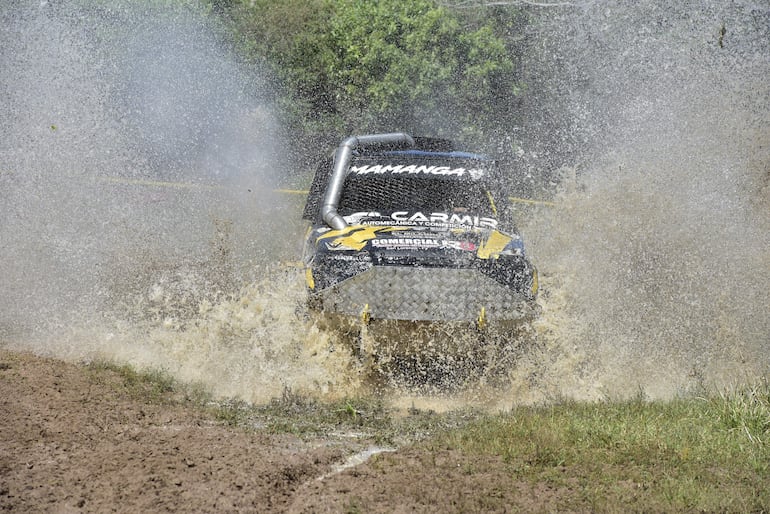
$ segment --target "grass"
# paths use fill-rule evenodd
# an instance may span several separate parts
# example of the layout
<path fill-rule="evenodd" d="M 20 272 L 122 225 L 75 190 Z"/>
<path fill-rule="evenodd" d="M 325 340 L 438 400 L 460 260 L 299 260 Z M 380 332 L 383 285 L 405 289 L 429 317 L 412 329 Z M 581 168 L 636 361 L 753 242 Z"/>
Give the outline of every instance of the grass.
<path fill-rule="evenodd" d="M 330 402 L 326 402 L 293 393 L 290 389 L 285 389 L 282 395 L 265 405 L 254 406 L 240 400 L 230 400 L 219 403 L 214 410 L 216 418 L 228 424 L 249 427 L 259 427 L 273 433 L 288 433 L 301 437 L 321 437 L 336 434 L 355 434 L 358 438 L 369 439 L 377 445 L 397 445 L 406 444 L 429 437 L 433 434 L 462 426 L 476 418 L 476 414 L 468 411 L 457 411 L 440 415 L 430 411 L 413 410 L 408 417 L 395 416 L 381 398 L 367 397 L 345 398 Z"/>
<path fill-rule="evenodd" d="M 426 444 L 428 448 L 446 448 L 458 450 L 468 455 L 493 455 L 502 457 L 513 478 L 572 488 L 577 492 L 571 508 L 607 511 L 621 504 L 647 511 L 766 512 L 770 509 L 770 387 L 763 385 L 730 393 L 698 398 L 685 398 L 662 402 L 647 402 L 640 398 L 623 402 L 589 403 L 565 402 L 552 406 L 519 408 L 507 414 L 481 417 L 462 429 L 439 434 Z"/>
<path fill-rule="evenodd" d="M 109 374 L 123 392 L 138 401 L 154 404 L 179 405 L 199 409 L 223 424 L 248 429 L 258 429 L 276 433 L 288 433 L 303 437 L 327 436 L 334 433 L 354 433 L 380 444 L 401 444 L 405 441 L 414 441 L 440 430 L 467 422 L 471 417 L 463 413 L 455 413 L 440 416 L 428 411 L 416 411 L 405 420 L 394 418 L 382 399 L 371 397 L 345 398 L 332 402 L 323 402 L 314 398 L 297 394 L 287 388 L 281 396 L 264 405 L 252 405 L 238 398 L 216 399 L 200 385 L 183 383 L 176 380 L 165 370 L 137 370 L 133 366 L 105 361 L 93 361 L 87 367 L 92 380 L 104 382 Z"/>
<path fill-rule="evenodd" d="M 177 404 L 195 407 L 203 407 L 212 401 L 212 395 L 200 384 L 186 384 L 177 380 L 165 370 L 161 369 L 138 370 L 133 366 L 126 364 L 118 364 L 108 361 L 96 360 L 89 363 L 86 367 L 92 380 L 99 382 L 105 381 L 110 373 L 117 378 L 121 389 L 131 397 L 139 401 L 152 404 Z"/>
<path fill-rule="evenodd" d="M 733 391 L 662 401 L 647 401 L 642 393 L 634 400 L 582 403 L 566 400 L 550 405 L 516 408 L 504 414 L 487 414 L 471 410 L 438 414 L 414 409 L 406 416 L 394 414 L 380 398 L 349 398 L 327 403 L 288 390 L 267 405 L 255 406 L 236 399 L 215 401 L 201 387 L 179 384 L 163 371 L 138 372 L 131 367 L 99 363 L 90 365 L 91 371 L 108 370 L 117 374 L 121 386 L 140 401 L 182 404 L 203 410 L 221 423 L 246 429 L 315 437 L 347 432 L 380 445 L 416 444 L 428 451 L 454 450 L 470 457 L 491 456 L 501 459 L 512 481 L 523 481 L 569 491 L 559 505 L 562 510 L 681 512 L 770 512 L 770 386 L 767 382 Z"/>

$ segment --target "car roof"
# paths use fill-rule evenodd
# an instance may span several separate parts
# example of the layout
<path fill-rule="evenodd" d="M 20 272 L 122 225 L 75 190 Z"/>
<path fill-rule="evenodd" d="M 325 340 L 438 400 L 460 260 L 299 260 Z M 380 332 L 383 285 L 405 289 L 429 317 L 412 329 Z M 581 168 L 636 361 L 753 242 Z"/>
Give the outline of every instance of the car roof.
<path fill-rule="evenodd" d="M 355 148 L 349 168 L 373 166 L 379 168 L 379 164 L 386 168 L 390 165 L 401 166 L 428 166 L 432 168 L 439 166 L 447 166 L 459 171 L 454 173 L 423 175 L 421 179 L 432 178 L 447 180 L 475 181 L 483 177 L 484 182 L 495 173 L 496 161 L 482 154 L 459 149 L 453 141 L 439 138 L 414 137 L 416 148 L 405 148 L 392 145 L 379 145 Z M 333 159 L 329 157 L 322 160 L 315 172 L 303 213 L 303 219 L 314 221 L 319 215 L 320 205 L 333 169 Z M 363 175 L 359 178 L 367 180 L 379 173 L 373 173 L 370 177 Z M 483 174 L 475 172 L 484 170 Z M 390 163 L 384 160 L 393 159 Z M 462 173 L 458 170 L 468 170 Z"/>
<path fill-rule="evenodd" d="M 394 150 L 382 152 L 379 155 L 398 156 L 408 156 L 431 157 L 457 159 L 465 159 L 480 160 L 484 161 L 489 160 L 485 155 L 471 152 L 461 151 L 432 151 L 424 150 L 408 149 L 406 150 Z"/>

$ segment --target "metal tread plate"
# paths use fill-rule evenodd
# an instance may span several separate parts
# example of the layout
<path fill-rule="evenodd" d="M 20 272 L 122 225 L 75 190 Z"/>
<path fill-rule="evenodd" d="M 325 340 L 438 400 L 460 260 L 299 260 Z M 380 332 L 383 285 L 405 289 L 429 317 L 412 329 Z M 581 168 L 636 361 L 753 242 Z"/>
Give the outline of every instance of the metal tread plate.
<path fill-rule="evenodd" d="M 515 320 L 528 316 L 532 311 L 532 305 L 526 301 L 525 295 L 509 289 L 474 269 L 412 267 L 396 266 L 375 266 L 369 270 L 318 293 L 319 305 L 324 311 L 357 316 L 366 311 L 373 319 L 395 319 L 419 321 L 476 321 L 484 308 L 484 317 L 489 320 Z"/>

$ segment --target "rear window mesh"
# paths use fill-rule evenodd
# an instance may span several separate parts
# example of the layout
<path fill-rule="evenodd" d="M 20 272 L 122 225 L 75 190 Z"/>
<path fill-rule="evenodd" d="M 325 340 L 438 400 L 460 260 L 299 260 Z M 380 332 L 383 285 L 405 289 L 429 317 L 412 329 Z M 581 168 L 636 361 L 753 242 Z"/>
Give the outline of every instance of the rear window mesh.
<path fill-rule="evenodd" d="M 473 180 L 449 178 L 450 177 L 398 174 L 370 174 L 358 175 L 351 172 L 345 181 L 338 211 L 343 216 L 358 212 L 369 212 L 374 211 L 383 213 L 398 211 L 449 212 L 456 208 L 464 208 L 482 215 L 492 215 L 493 211 L 484 188 L 480 183 Z M 386 154 L 357 156 L 352 159 L 351 166 L 384 164 L 395 165 L 434 165 L 455 167 L 480 168 L 490 171 L 490 162 L 473 159 L 452 158 L 441 156 L 407 155 Z M 312 183 L 303 213 L 303 218 L 317 223 L 321 222 L 320 208 L 333 168 L 333 160 L 328 158 L 319 163 Z"/>
<path fill-rule="evenodd" d="M 491 214 L 492 210 L 488 196 L 481 186 L 476 182 L 401 176 L 360 176 L 351 174 L 346 178 L 338 211 L 343 216 L 358 212 L 376 211 L 385 213 L 399 211 L 449 212 L 457 208 L 464 208 L 474 212 Z"/>

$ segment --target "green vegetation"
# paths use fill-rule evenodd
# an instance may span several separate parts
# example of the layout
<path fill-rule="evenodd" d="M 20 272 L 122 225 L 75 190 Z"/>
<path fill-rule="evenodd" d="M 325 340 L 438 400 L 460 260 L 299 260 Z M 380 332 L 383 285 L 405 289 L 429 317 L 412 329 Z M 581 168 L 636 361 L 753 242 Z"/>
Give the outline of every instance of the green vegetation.
<path fill-rule="evenodd" d="M 349 134 L 376 131 L 404 130 L 416 134 L 448 137 L 482 145 L 488 143 L 493 132 L 516 123 L 520 103 L 528 90 L 521 80 L 519 56 L 526 51 L 521 34 L 530 22 L 531 11 L 510 5 L 458 9 L 433 0 L 125 0 L 115 3 L 107 0 L 77 0 L 70 8 L 78 12 L 77 18 L 98 40 L 107 41 L 130 61 L 135 52 L 143 50 L 134 38 L 148 28 L 145 18 L 156 20 L 175 32 L 206 26 L 208 40 L 198 31 L 184 45 L 195 53 L 214 45 L 236 54 L 244 78 L 242 87 L 276 106 L 285 129 L 295 136 L 293 154 L 307 152 L 314 156 Z M 146 44 L 168 45 L 150 30 L 148 35 L 158 40 Z M 181 89 L 187 94 L 195 94 L 194 89 Z"/>
<path fill-rule="evenodd" d="M 133 366 L 126 364 L 117 364 L 110 361 L 96 360 L 87 365 L 90 379 L 98 383 L 105 383 L 109 380 L 117 378 L 116 389 L 121 392 L 138 401 L 153 404 L 176 404 L 194 407 L 203 407 L 211 402 L 213 396 L 200 384 L 185 384 L 180 382 L 165 370 L 161 369 L 138 370 Z"/>
<path fill-rule="evenodd" d="M 433 0 L 383 0 L 375 2 L 352 0 L 234 0 L 214 2 L 213 12 L 219 13 L 231 28 L 239 51 L 246 61 L 272 70 L 280 84 L 278 100 L 292 119 L 295 128 L 308 135 L 336 139 L 352 132 L 400 128 L 422 133 L 470 137 L 483 133 L 514 102 L 523 89 L 517 82 L 512 53 L 506 42 L 519 15 L 517 10 L 449 10 Z"/>
<path fill-rule="evenodd" d="M 404 444 L 423 439 L 433 434 L 463 426 L 479 416 L 475 411 L 458 411 L 439 415 L 434 412 L 412 409 L 407 417 L 396 416 L 386 405 L 382 398 L 369 397 L 345 398 L 330 402 L 294 393 L 287 387 L 281 396 L 264 405 L 252 405 L 239 398 L 217 399 L 200 384 L 186 384 L 175 379 L 165 370 L 152 369 L 140 371 L 130 365 L 98 360 L 86 365 L 90 380 L 99 383 L 112 383 L 117 391 L 137 401 L 151 404 L 174 405 L 200 410 L 202 414 L 211 416 L 217 421 L 233 427 L 266 430 L 272 433 L 288 433 L 303 437 L 318 437 L 337 432 L 354 432 L 379 444 Z"/>
<path fill-rule="evenodd" d="M 512 477 L 559 487 L 571 487 L 580 492 L 570 509 L 612 510 L 619 505 L 646 511 L 729 511 L 738 512 L 767 511 L 770 501 L 770 387 L 764 386 L 706 398 L 675 399 L 667 402 L 647 402 L 642 399 L 624 402 L 592 403 L 567 402 L 552 406 L 519 408 L 507 414 L 481 417 L 461 430 L 445 432 L 426 443 L 429 448 L 452 448 L 467 454 L 500 456 L 508 464 Z"/>
<path fill-rule="evenodd" d="M 240 400 L 225 400 L 212 408 L 216 418 L 232 426 L 259 427 L 272 433 L 288 433 L 301 437 L 317 437 L 337 433 L 352 433 L 381 445 L 407 444 L 446 430 L 451 430 L 463 426 L 477 417 L 477 413 L 469 411 L 458 411 L 440 415 L 430 411 L 412 410 L 407 417 L 396 416 L 386 405 L 382 399 L 370 397 L 344 398 L 335 401 L 327 402 L 294 393 L 286 388 L 280 398 L 276 398 L 266 405 L 253 406 Z"/>
<path fill-rule="evenodd" d="M 764 383 L 732 392 L 661 401 L 648 401 L 641 395 L 633 400 L 591 403 L 567 401 L 551 405 L 520 407 L 499 415 L 466 410 L 440 414 L 412 409 L 407 413 L 394 413 L 381 398 L 351 398 L 325 402 L 285 390 L 282 396 L 263 406 L 254 406 L 237 399 L 215 401 L 198 386 L 185 386 L 159 371 L 139 372 L 128 366 L 97 363 L 89 366 L 94 380 L 110 371 L 120 377 L 116 385 L 141 401 L 172 403 L 200 409 L 202 413 L 230 426 L 308 437 L 327 437 L 341 432 L 380 444 L 399 445 L 414 444 L 430 452 L 453 450 L 470 457 L 500 458 L 509 471 L 512 481 L 526 481 L 571 491 L 562 507 L 566 510 L 617 510 L 620 505 L 636 511 L 766 512 L 770 507 L 770 383 Z"/>

